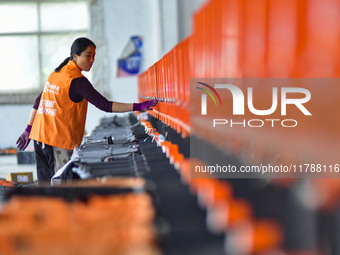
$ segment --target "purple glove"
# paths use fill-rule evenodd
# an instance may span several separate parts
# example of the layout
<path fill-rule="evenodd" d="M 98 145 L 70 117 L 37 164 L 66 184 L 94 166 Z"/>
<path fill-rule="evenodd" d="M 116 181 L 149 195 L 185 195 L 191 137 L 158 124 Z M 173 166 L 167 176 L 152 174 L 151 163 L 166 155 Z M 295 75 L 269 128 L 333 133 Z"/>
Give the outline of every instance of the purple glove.
<path fill-rule="evenodd" d="M 148 100 L 141 103 L 134 103 L 133 106 L 133 111 L 138 111 L 153 110 L 153 109 L 149 107 L 151 107 L 156 106 L 157 102 L 157 100 L 155 99 L 151 100 Z"/>
<path fill-rule="evenodd" d="M 30 142 L 29 136 L 31 131 L 32 126 L 31 125 L 27 125 L 26 129 L 25 130 L 18 139 L 16 143 L 19 150 L 21 151 L 25 150 Z"/>

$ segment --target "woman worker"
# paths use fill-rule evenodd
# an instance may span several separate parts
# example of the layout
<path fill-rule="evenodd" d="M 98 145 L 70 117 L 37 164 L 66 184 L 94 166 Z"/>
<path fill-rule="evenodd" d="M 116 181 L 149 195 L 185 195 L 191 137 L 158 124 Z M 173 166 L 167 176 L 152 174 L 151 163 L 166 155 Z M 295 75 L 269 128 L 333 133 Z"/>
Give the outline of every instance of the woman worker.
<path fill-rule="evenodd" d="M 109 101 L 98 92 L 81 72 L 90 70 L 94 61 L 96 46 L 92 41 L 86 38 L 78 38 L 72 43 L 70 56 L 61 63 L 49 77 L 42 92 L 37 98 L 30 115 L 27 127 L 17 141 L 18 150 L 25 150 L 31 139 L 33 139 L 36 157 L 37 171 L 38 181 L 50 181 L 56 171 L 60 168 L 68 161 L 72 154 L 73 149 L 81 144 L 84 132 L 88 102 L 91 103 L 101 110 L 108 112 L 121 112 L 151 110 L 157 104 L 157 100 L 150 100 L 139 103 L 132 104 Z"/>

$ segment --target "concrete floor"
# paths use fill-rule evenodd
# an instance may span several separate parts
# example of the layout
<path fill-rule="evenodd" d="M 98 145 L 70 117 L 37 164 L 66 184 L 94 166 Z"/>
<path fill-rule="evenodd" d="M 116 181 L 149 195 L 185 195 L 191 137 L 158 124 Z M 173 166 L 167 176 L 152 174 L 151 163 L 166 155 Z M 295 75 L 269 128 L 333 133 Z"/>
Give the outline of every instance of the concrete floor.
<path fill-rule="evenodd" d="M 17 155 L 0 155 L 0 178 L 5 178 L 6 180 L 7 175 L 11 173 L 22 172 L 33 172 L 33 177 L 35 181 L 37 179 L 36 172 L 36 168 L 35 164 L 18 164 L 17 161 Z"/>

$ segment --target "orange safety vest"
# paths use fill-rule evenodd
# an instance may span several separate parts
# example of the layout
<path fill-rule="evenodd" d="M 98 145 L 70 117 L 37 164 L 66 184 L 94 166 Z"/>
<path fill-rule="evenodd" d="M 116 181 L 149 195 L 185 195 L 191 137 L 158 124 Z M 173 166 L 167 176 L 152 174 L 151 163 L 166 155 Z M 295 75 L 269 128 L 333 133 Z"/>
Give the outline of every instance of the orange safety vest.
<path fill-rule="evenodd" d="M 53 72 L 49 77 L 44 87 L 39 106 L 32 127 L 30 138 L 37 141 L 56 147 L 71 150 L 80 145 L 84 134 L 88 102 L 88 101 L 84 99 L 78 103 L 72 101 L 69 96 L 69 90 L 72 80 L 79 77 L 82 77 L 81 69 L 73 61 L 69 61 L 59 72 Z"/>

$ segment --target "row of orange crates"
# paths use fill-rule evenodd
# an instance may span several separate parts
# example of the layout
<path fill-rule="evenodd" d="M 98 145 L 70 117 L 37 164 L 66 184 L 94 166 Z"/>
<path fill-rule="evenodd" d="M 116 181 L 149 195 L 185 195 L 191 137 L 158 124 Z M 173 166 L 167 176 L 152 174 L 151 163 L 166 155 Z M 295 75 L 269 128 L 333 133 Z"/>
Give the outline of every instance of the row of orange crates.
<path fill-rule="evenodd" d="M 337 116 L 337 109 L 340 109 L 340 93 L 336 82 L 326 86 L 308 88 L 313 96 L 307 107 L 313 113 L 310 119 L 295 117 L 304 124 L 295 129 L 274 128 L 252 129 L 213 129 L 207 125 L 207 119 L 203 116 L 190 113 L 190 105 L 200 105 L 195 101 L 202 98 L 190 96 L 190 78 L 340 78 L 340 0 L 209 0 L 193 16 L 193 34 L 178 44 L 160 60 L 139 76 L 138 82 L 140 99 L 157 98 L 160 102 L 154 111 L 149 113 L 172 127 L 185 137 L 189 135 L 196 135 L 232 155 L 247 160 L 249 164 L 270 163 L 296 164 L 307 163 L 321 164 L 327 168 L 336 166 L 339 153 L 338 145 L 340 141 L 340 120 Z M 326 212 L 339 210 L 340 179 L 312 178 L 300 183 L 304 184 L 304 191 L 293 191 L 304 198 L 303 205 L 310 209 Z M 204 188 L 207 182 L 215 183 L 216 179 L 208 180 L 191 178 L 187 166 L 180 169 L 183 176 L 189 180 L 193 189 L 197 183 Z M 271 180 L 288 187 L 301 180 L 282 180 Z M 270 96 L 260 103 L 266 107 L 272 104 Z M 208 99 L 208 111 L 215 108 L 213 102 Z M 264 86 L 255 92 L 268 93 Z M 188 162 L 179 156 L 182 167 Z M 305 254 L 322 254 L 315 250 Z M 190 158 L 191 163 L 197 159 Z"/>
<path fill-rule="evenodd" d="M 141 101 L 148 99 L 155 98 L 158 100 L 158 104 L 155 109 L 151 114 L 165 123 L 169 125 L 180 133 L 185 137 L 190 134 L 190 81 L 191 73 L 189 60 L 190 56 L 189 52 L 191 47 L 191 42 L 190 37 L 180 43 L 172 50 L 156 63 L 138 77 L 139 93 L 139 97 Z"/>
<path fill-rule="evenodd" d="M 340 73 L 340 0 L 209 0 L 193 16 L 193 34 L 177 45 L 161 59 L 139 76 L 139 99 L 158 98 L 159 104 L 151 114 L 172 127 L 185 137 L 194 134 L 236 156 L 242 155 L 250 163 L 268 162 L 277 163 L 269 160 L 279 159 L 282 164 L 318 163 L 325 164 L 336 163 L 339 152 L 336 145 L 340 142 L 340 124 L 336 109 L 340 109 L 340 95 L 336 82 L 328 86 L 308 88 L 313 94 L 308 106 L 313 116 L 301 119 L 303 124 L 294 130 L 282 128 L 242 129 L 225 129 L 221 131 L 207 127 L 205 118 L 190 113 L 190 106 L 200 97 L 190 98 L 190 78 L 267 78 L 279 77 L 290 78 L 337 78 Z M 267 96 L 261 103 L 266 106 L 271 105 L 271 97 Z M 257 91 L 265 93 L 265 88 L 259 87 Z M 213 102 L 208 102 L 208 107 L 212 108 Z"/>
<path fill-rule="evenodd" d="M 339 60 L 340 26 L 340 0 L 234 0 L 209 0 L 193 16 L 193 34 L 177 45 L 161 59 L 139 76 L 139 99 L 157 98 L 159 103 L 153 115 L 179 132 L 185 137 L 193 133 L 218 146 L 234 154 L 246 153 L 250 161 L 261 162 L 280 154 L 284 162 L 291 162 L 296 154 L 304 155 L 302 160 L 316 159 L 319 152 L 309 144 L 318 143 L 324 152 L 335 141 L 340 141 L 340 121 L 336 118 L 329 118 L 340 106 L 340 94 L 337 87 L 331 84 L 322 90 L 317 87 L 310 88 L 313 97 L 308 106 L 314 116 L 303 119 L 304 126 L 299 127 L 300 135 L 287 129 L 270 129 L 237 131 L 229 129 L 219 132 L 205 125 L 205 120 L 200 116 L 190 113 L 190 108 L 200 97 L 190 97 L 190 78 L 280 78 L 336 78 L 340 72 Z M 266 107 L 271 105 L 270 89 L 264 87 L 254 88 L 255 93 L 269 93 L 267 97 L 261 99 L 259 105 Z M 291 148 L 290 142 L 301 137 L 301 143 L 309 146 Z M 335 160 L 337 151 L 328 154 L 330 160 Z M 259 145 L 257 150 L 248 150 L 255 143 Z M 320 154 L 319 160 L 325 163 L 328 159 Z M 220 138 L 223 134 L 228 136 L 228 142 Z M 208 109 L 213 102 L 208 100 Z M 256 139 L 258 132 L 264 133 Z M 282 147 L 273 146 L 274 142 Z M 309 139 L 313 136 L 314 140 Z"/>
<path fill-rule="evenodd" d="M 193 34 L 177 45 L 160 60 L 139 76 L 139 95 L 141 100 L 152 97 L 160 101 L 155 111 L 149 113 L 175 129 L 184 136 L 195 134 L 237 156 L 246 155 L 250 163 L 266 162 L 271 159 L 279 158 L 283 163 L 292 162 L 298 158 L 311 157 L 317 163 L 333 162 L 337 158 L 338 150 L 340 123 L 336 109 L 340 109 L 340 95 L 336 83 L 322 90 L 318 88 L 312 92 L 310 108 L 313 115 L 299 132 L 275 129 L 251 130 L 239 130 L 225 129 L 222 134 L 205 126 L 203 121 L 190 121 L 190 119 L 198 119 L 203 116 L 190 116 L 190 78 L 226 77 L 239 78 L 260 77 L 337 78 L 340 73 L 340 0 L 209 0 L 193 16 Z M 330 196 L 334 194 L 323 179 L 318 179 L 319 186 Z M 339 189 L 335 188 L 338 198 Z M 335 186 L 339 182 L 334 180 Z M 192 101 L 200 98 L 191 98 Z M 227 141 L 221 137 L 227 137 Z"/>

